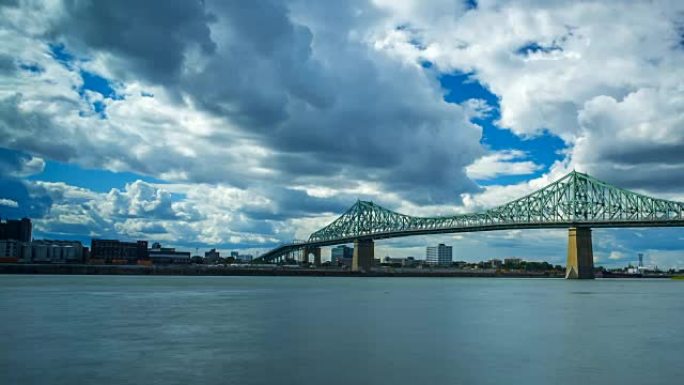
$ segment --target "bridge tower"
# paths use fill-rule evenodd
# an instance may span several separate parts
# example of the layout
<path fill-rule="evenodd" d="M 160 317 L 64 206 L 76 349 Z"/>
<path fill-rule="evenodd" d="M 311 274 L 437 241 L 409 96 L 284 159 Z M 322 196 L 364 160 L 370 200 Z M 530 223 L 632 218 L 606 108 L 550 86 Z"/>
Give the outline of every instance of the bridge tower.
<path fill-rule="evenodd" d="M 593 251 L 592 246 L 591 229 L 587 227 L 573 227 L 569 229 L 566 274 L 566 279 L 594 279 Z"/>
<path fill-rule="evenodd" d="M 303 253 L 303 262 L 305 263 L 309 263 L 309 255 L 313 253 L 314 265 L 316 266 L 320 266 L 321 264 L 321 248 L 319 247 L 305 247 Z"/>
<path fill-rule="evenodd" d="M 366 272 L 370 271 L 372 265 L 374 260 L 374 241 L 371 239 L 358 239 L 354 241 L 354 247 L 352 263 L 352 271 L 357 272 Z"/>

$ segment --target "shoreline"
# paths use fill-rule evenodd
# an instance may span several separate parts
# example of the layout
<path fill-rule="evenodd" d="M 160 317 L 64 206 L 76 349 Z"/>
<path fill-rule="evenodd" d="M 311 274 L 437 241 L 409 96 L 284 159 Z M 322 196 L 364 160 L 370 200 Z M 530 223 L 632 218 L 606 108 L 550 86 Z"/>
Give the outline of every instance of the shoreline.
<path fill-rule="evenodd" d="M 270 266 L 176 265 L 100 265 L 78 264 L 47 264 L 2 263 L 0 267 L 0 275 L 11 275 L 15 274 L 34 275 L 148 275 L 171 276 L 273 276 L 296 277 L 386 277 L 487 278 L 565 278 L 565 272 L 553 271 L 511 271 L 487 269 L 479 270 L 390 268 L 377 267 L 369 272 L 355 272 L 343 269 L 288 266 L 274 265 Z M 651 275 L 611 274 L 603 274 L 598 273 L 595 278 L 612 279 L 684 279 L 684 276 L 667 274 Z"/>
<path fill-rule="evenodd" d="M 448 269 L 375 269 L 369 272 L 354 272 L 342 269 L 277 266 L 269 267 L 234 267 L 191 265 L 180 266 L 176 265 L 152 266 L 126 265 L 53 264 L 0 264 L 0 274 L 71 275 L 148 275 L 171 276 L 302 276 L 325 277 L 463 277 L 514 278 L 564 278 L 564 273 L 556 272 L 534 272 L 481 270 L 475 271 Z"/>
<path fill-rule="evenodd" d="M 154 266 L 132 265 L 53 264 L 0 264 L 0 275 L 24 274 L 29 275 L 126 275 L 181 276 L 298 276 L 321 277 L 455 277 L 478 278 L 564 278 L 566 273 L 557 271 L 534 272 L 524 271 L 508 271 L 488 269 L 478 270 L 437 269 L 389 268 L 375 268 L 369 272 L 353 272 L 349 270 L 329 268 L 313 268 L 275 265 L 271 267 L 260 266 L 184 265 L 160 265 Z M 603 275 L 599 273 L 595 278 L 616 279 L 680 279 L 684 278 L 667 274 L 642 276 L 622 274 L 609 274 Z"/>

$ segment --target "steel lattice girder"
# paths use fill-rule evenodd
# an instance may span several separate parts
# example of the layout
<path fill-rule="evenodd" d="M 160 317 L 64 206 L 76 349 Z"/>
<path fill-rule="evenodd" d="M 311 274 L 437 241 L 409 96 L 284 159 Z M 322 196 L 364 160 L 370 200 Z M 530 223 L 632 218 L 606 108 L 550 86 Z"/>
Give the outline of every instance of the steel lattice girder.
<path fill-rule="evenodd" d="M 518 228 L 552 228 L 578 226 L 597 227 L 684 226 L 684 204 L 650 197 L 615 187 L 585 174 L 573 171 L 559 180 L 527 196 L 480 213 L 434 217 L 414 217 L 394 212 L 371 202 L 359 200 L 345 213 L 327 226 L 311 235 L 307 243 L 330 243 L 334 240 L 345 241 L 364 238 L 376 239 L 419 234 L 492 230 Z"/>

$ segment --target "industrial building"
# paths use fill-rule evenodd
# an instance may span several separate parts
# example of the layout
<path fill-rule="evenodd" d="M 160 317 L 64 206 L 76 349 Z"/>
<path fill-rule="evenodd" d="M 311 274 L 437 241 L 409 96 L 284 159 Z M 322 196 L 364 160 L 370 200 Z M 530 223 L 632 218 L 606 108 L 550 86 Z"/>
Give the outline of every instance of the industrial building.
<path fill-rule="evenodd" d="M 16 240 L 22 242 L 30 242 L 32 238 L 32 226 L 30 218 L 23 218 L 19 220 L 7 220 L 3 223 L 0 219 L 0 240 Z"/>
<path fill-rule="evenodd" d="M 416 260 L 412 257 L 410 256 L 406 258 L 393 258 L 389 256 L 385 256 L 383 260 L 382 259 L 382 264 L 387 265 L 389 265 L 397 267 L 414 267 L 417 265 Z"/>
<path fill-rule="evenodd" d="M 127 242 L 123 242 L 116 240 L 111 240 L 93 239 L 91 243 L 91 263 L 135 264 L 139 261 L 149 260 L 148 241 Z"/>
<path fill-rule="evenodd" d="M 152 247 L 148 252 L 150 260 L 152 264 L 190 264 L 192 260 L 191 259 L 191 252 L 182 252 L 178 251 L 174 248 L 164 248 L 158 243 L 154 243 Z"/>
<path fill-rule="evenodd" d="M 204 253 L 204 263 L 207 264 L 215 264 L 219 263 L 220 259 L 220 253 L 214 248 Z"/>
<path fill-rule="evenodd" d="M 36 240 L 24 246 L 24 253 L 22 258 L 25 262 L 42 263 L 83 263 L 88 249 L 83 246 L 80 241 L 54 240 Z"/>
<path fill-rule="evenodd" d="M 0 240 L 0 257 L 5 262 L 46 263 L 82 263 L 88 254 L 88 249 L 78 241 L 50 240 L 34 240 L 31 242 L 23 242 L 16 240 Z"/>
<path fill-rule="evenodd" d="M 22 258 L 23 252 L 22 248 L 23 248 L 24 243 L 13 239 L 7 240 L 0 240 L 0 258 L 2 258 L 4 262 L 15 262 Z"/>

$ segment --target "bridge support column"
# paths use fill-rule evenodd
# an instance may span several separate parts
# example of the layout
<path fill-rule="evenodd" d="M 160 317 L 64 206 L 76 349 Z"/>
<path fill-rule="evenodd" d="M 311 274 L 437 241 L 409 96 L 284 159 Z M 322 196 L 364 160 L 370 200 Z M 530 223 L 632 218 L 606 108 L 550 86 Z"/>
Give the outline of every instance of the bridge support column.
<path fill-rule="evenodd" d="M 592 246 L 591 229 L 587 227 L 569 228 L 568 247 L 566 274 L 566 279 L 594 279 L 593 251 Z"/>
<path fill-rule="evenodd" d="M 309 255 L 313 253 L 313 257 L 314 261 L 313 262 L 315 266 L 320 266 L 321 264 L 321 248 L 319 247 L 313 247 L 309 248 L 305 248 L 304 251 L 303 262 L 305 263 L 309 263 Z"/>
<path fill-rule="evenodd" d="M 357 271 L 366 272 L 370 271 L 374 258 L 374 243 L 372 239 L 364 239 L 360 240 L 354 240 L 354 246 L 352 264 L 352 271 L 359 272 Z"/>

